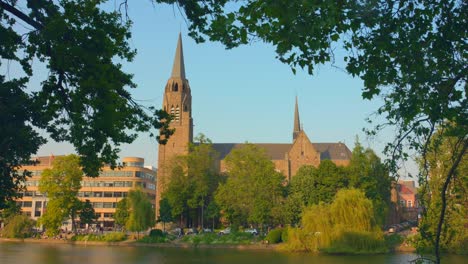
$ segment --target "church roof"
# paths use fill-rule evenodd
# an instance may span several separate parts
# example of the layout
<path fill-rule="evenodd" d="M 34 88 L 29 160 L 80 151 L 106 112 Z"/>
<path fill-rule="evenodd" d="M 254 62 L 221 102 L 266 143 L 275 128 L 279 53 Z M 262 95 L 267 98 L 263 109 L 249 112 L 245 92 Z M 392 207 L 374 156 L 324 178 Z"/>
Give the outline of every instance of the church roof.
<path fill-rule="evenodd" d="M 332 160 L 349 160 L 352 154 L 345 144 L 341 143 L 312 143 L 315 149 L 320 152 L 321 156 L 321 160 L 327 159 Z M 254 146 L 260 147 L 266 150 L 266 154 L 273 160 L 281 160 L 285 159 L 285 155 L 289 152 L 293 144 L 281 143 L 253 143 Z M 245 144 L 239 143 L 214 143 L 213 147 L 220 155 L 220 159 L 224 159 L 233 149 L 237 149 L 241 148 Z"/>
<path fill-rule="evenodd" d="M 171 77 L 173 78 L 177 78 L 186 79 L 185 72 L 184 60 L 182 42 L 181 34 L 179 32 L 179 35 L 174 62 Z"/>
<path fill-rule="evenodd" d="M 293 135 L 293 139 L 295 139 L 300 131 L 301 131 L 300 122 L 298 106 L 298 100 L 296 95 L 295 109 L 294 116 L 294 122 Z"/>

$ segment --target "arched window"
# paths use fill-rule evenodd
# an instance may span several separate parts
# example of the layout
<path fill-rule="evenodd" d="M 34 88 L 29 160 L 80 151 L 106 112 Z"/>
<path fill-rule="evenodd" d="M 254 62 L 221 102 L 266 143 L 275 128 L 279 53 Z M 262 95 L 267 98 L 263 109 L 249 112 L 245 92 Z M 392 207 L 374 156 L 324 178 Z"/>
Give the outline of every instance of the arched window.
<path fill-rule="evenodd" d="M 186 105 L 184 105 L 184 111 L 187 112 L 188 110 L 188 106 Z"/>
<path fill-rule="evenodd" d="M 173 86 L 173 91 L 176 92 L 178 91 L 178 83 L 175 83 Z"/>

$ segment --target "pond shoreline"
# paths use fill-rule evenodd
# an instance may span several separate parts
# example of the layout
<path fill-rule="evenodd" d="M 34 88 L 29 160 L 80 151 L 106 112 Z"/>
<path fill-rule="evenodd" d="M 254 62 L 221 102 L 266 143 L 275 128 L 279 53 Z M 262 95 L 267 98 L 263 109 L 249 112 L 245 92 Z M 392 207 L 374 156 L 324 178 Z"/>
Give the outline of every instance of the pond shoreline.
<path fill-rule="evenodd" d="M 94 246 L 115 246 L 138 247 L 148 247 L 171 248 L 213 248 L 228 249 L 251 250 L 271 250 L 275 251 L 279 249 L 277 245 L 258 244 L 243 244 L 239 245 L 231 244 L 200 244 L 178 243 L 180 242 L 172 243 L 143 243 L 130 240 L 127 240 L 119 242 L 88 241 L 76 241 L 61 239 L 40 239 L 28 238 L 24 239 L 6 238 L 0 238 L 0 243 L 5 242 L 28 243 L 55 244 L 63 244 L 87 246 L 87 245 Z"/>

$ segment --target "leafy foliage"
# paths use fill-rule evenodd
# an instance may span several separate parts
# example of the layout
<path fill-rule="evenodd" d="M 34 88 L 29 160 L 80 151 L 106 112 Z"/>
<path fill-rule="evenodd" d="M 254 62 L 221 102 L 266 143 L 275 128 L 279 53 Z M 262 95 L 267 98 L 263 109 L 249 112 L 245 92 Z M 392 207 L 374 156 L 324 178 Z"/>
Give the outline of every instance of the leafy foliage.
<path fill-rule="evenodd" d="M 88 199 L 86 199 L 86 200 L 82 205 L 82 207 L 79 214 L 81 224 L 88 224 L 88 225 L 93 223 L 97 220 L 97 216 L 95 215 L 95 211 L 92 205 Z"/>
<path fill-rule="evenodd" d="M 31 164 L 30 158 L 46 140 L 37 133 L 37 128 L 47 131 L 47 135 L 58 142 L 67 141 L 73 144 L 80 158 L 80 164 L 87 176 L 97 176 L 102 164 L 116 165 L 120 144 L 132 142 L 136 137 L 136 132 L 160 129 L 159 142 L 164 143 L 173 131 L 167 127 L 171 117 L 166 113 L 152 107 L 147 110 L 133 99 L 128 89 L 136 87 L 131 74 L 123 72 L 121 62 L 132 61 L 136 53 L 128 44 L 131 22 L 120 18 L 119 12 L 110 12 L 100 9 L 103 0 L 24 1 L 0 0 L 0 65 L 7 63 L 20 69 L 16 76 L 11 76 L 7 79 L 4 73 L 0 74 L 0 129 L 2 133 L 0 158 L 0 208 L 5 207 L 4 202 L 17 197 L 21 188 L 21 184 L 30 173 L 17 171 L 22 164 Z M 32 65 L 40 63 L 49 71 L 40 79 L 40 87 L 35 92 L 26 86 L 34 75 Z"/>
<path fill-rule="evenodd" d="M 228 173 L 227 181 L 219 186 L 215 196 L 216 202 L 222 210 L 226 218 L 235 226 L 250 223 L 261 225 L 270 224 L 272 220 L 272 209 L 275 205 L 282 197 L 284 176 L 275 171 L 274 165 L 263 150 L 251 144 L 245 144 L 242 148 L 233 150 L 225 159 Z"/>
<path fill-rule="evenodd" d="M 127 236 L 125 233 L 119 232 L 112 232 L 102 235 L 93 234 L 81 235 L 75 235 L 70 239 L 73 241 L 93 241 L 112 242 L 118 242 L 126 240 Z"/>
<path fill-rule="evenodd" d="M 282 240 L 283 228 L 277 228 L 279 229 L 274 229 L 269 232 L 265 238 L 266 242 L 267 240 L 269 244 L 276 244 L 282 242 Z"/>
<path fill-rule="evenodd" d="M 127 221 L 125 225 L 127 230 L 135 232 L 140 232 L 145 230 L 154 225 L 155 219 L 155 213 L 151 203 L 146 193 L 145 193 L 139 189 L 134 190 L 130 190 L 128 194 L 128 201 L 127 199 L 128 207 L 130 212 Z"/>
<path fill-rule="evenodd" d="M 165 224 L 169 222 L 173 221 L 173 219 L 171 211 L 172 209 L 170 204 L 167 198 L 164 198 L 159 201 L 160 204 L 159 209 L 159 217 L 158 222 L 162 222 L 163 224 L 163 229 L 165 232 Z"/>
<path fill-rule="evenodd" d="M 421 199 L 425 206 L 424 214 L 421 222 L 419 226 L 421 236 L 417 242 L 417 248 L 421 251 L 431 251 L 435 243 L 437 230 L 440 218 L 440 213 L 442 206 L 441 190 L 444 184 L 445 176 L 451 168 L 453 163 L 454 152 L 459 151 L 455 148 L 456 144 L 456 139 L 451 137 L 443 137 L 439 132 L 433 139 L 431 146 L 431 150 L 427 156 L 427 163 L 429 166 L 429 173 L 430 177 L 426 185 L 421 186 Z M 467 206 L 468 202 L 467 189 L 468 191 L 468 155 L 465 153 L 457 169 L 454 173 L 453 179 L 447 187 L 445 220 L 441 227 L 440 246 L 442 251 L 449 252 L 468 252 L 468 232 L 465 227 L 468 223 L 466 216 L 468 212 Z"/>
<path fill-rule="evenodd" d="M 362 191 L 355 189 L 342 189 L 337 192 L 336 197 L 331 204 L 327 204 L 321 203 L 307 207 L 302 216 L 301 224 L 301 228 L 289 228 L 286 242 L 284 248 L 291 251 L 302 251 L 344 253 L 378 253 L 387 251 L 382 233 L 376 223 L 372 206 L 372 202 L 366 197 Z"/>
<path fill-rule="evenodd" d="M 115 224 L 123 228 L 125 228 L 125 226 L 127 222 L 129 217 L 128 198 L 123 198 L 117 203 L 116 207 L 116 211 L 114 215 L 114 218 Z"/>
<path fill-rule="evenodd" d="M 16 214 L 18 215 L 13 215 L 11 216 L 7 219 L 5 227 L 1 230 L 1 234 L 3 237 L 12 238 L 26 238 L 31 236 L 32 230 L 35 224 L 35 221 L 31 219 L 27 216 L 22 214 Z"/>
<path fill-rule="evenodd" d="M 211 141 L 201 134 L 194 139 L 196 143 L 189 146 L 189 151 L 188 155 L 176 157 L 171 164 L 171 179 L 163 194 L 163 199 L 167 199 L 171 208 L 173 218 L 191 215 L 200 220 L 202 226 L 205 217 L 204 212 L 207 207 L 214 199 L 214 192 L 217 188 L 221 178 L 216 169 L 215 164 L 219 154 L 213 149 Z"/>
<path fill-rule="evenodd" d="M 77 197 L 78 191 L 80 190 L 83 173 L 79 164 L 79 157 L 75 155 L 67 155 L 69 156 L 58 157 L 53 160 L 52 168 L 43 170 L 39 184 L 39 191 L 47 195 L 49 200 L 45 212 L 39 220 L 40 223 L 43 224 L 46 229 L 46 233 L 50 236 L 57 235 L 62 224 L 62 221 L 67 218 L 71 218 L 73 225 L 73 229 L 76 230 L 75 219 L 77 212 L 82 206 L 81 202 Z"/>

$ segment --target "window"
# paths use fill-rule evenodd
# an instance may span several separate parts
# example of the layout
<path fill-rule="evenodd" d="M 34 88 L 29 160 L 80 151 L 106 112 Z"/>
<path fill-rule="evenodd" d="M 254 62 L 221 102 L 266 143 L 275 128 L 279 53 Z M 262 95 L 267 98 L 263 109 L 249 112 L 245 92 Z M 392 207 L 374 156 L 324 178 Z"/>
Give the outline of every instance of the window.
<path fill-rule="evenodd" d="M 112 213 L 104 213 L 104 218 L 113 218 L 114 216 L 114 214 Z"/>
<path fill-rule="evenodd" d="M 102 197 L 103 196 L 102 192 L 94 192 L 94 195 L 92 196 L 97 197 Z"/>
<path fill-rule="evenodd" d="M 103 204 L 103 208 L 113 208 L 113 203 L 111 202 L 104 202 Z"/>
<path fill-rule="evenodd" d="M 95 217 L 98 218 L 102 217 L 101 216 L 101 213 L 95 213 Z"/>
<path fill-rule="evenodd" d="M 409 200 L 407 202 L 408 207 L 412 207 L 412 202 L 413 201 Z"/>
<path fill-rule="evenodd" d="M 122 197 L 122 192 L 114 192 L 113 195 L 115 197 Z"/>
<path fill-rule="evenodd" d="M 400 203 L 402 207 L 406 207 L 406 201 L 404 200 L 400 200 Z"/>
<path fill-rule="evenodd" d="M 104 192 L 104 197 L 113 197 L 113 193 L 111 192 Z"/>
<path fill-rule="evenodd" d="M 32 207 L 32 201 L 24 201 L 23 203 L 23 207 Z"/>
<path fill-rule="evenodd" d="M 92 195 L 92 193 L 90 192 L 84 192 L 83 195 L 85 197 L 91 197 Z"/>
<path fill-rule="evenodd" d="M 34 214 L 35 217 L 40 217 L 41 216 L 41 212 L 39 211 L 35 211 Z"/>
<path fill-rule="evenodd" d="M 184 111 L 187 112 L 188 110 L 188 106 L 186 105 L 184 105 Z"/>
<path fill-rule="evenodd" d="M 173 86 L 173 91 L 176 92 L 178 91 L 178 85 L 176 82 Z"/>
<path fill-rule="evenodd" d="M 94 204 L 93 202 L 93 207 L 96 208 L 103 208 L 103 203 L 101 202 L 95 202 Z"/>
<path fill-rule="evenodd" d="M 36 201 L 35 204 L 36 209 L 37 208 L 41 208 L 42 206 L 42 201 Z"/>

